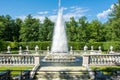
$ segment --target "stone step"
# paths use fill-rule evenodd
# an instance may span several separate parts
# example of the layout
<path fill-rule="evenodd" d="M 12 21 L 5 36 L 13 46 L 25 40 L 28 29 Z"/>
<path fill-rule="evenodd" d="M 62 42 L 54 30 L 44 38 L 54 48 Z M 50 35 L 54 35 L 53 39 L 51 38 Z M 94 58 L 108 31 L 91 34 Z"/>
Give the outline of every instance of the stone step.
<path fill-rule="evenodd" d="M 89 80 L 89 75 L 85 68 L 83 67 L 74 67 L 76 66 L 72 67 L 56 67 L 50 66 L 52 67 L 43 67 L 38 70 L 36 76 L 36 80 Z"/>
<path fill-rule="evenodd" d="M 88 80 L 89 78 L 89 77 L 88 73 L 76 72 L 38 72 L 36 76 L 36 78 L 42 80 L 40 79 L 45 79 L 52 80 L 50 79 L 54 80 L 57 79 L 55 80 L 60 79 L 60 80 L 63 79 L 70 79 L 68 80 L 72 79 L 70 80 L 74 79 L 73 80 L 77 79 L 75 80 L 79 79 L 77 80 L 83 79 L 87 79 Z"/>

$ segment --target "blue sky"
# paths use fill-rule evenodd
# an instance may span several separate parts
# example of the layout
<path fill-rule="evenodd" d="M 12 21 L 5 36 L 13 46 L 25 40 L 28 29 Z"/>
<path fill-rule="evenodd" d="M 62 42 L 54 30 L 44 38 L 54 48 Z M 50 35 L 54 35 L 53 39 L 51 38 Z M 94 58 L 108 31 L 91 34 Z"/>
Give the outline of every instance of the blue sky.
<path fill-rule="evenodd" d="M 0 15 L 6 15 L 8 14 L 13 17 L 11 18 L 16 18 L 18 17 L 24 20 L 27 15 L 30 14 L 35 18 L 37 18 L 41 20 L 42 22 L 44 19 L 44 17 L 48 17 L 49 18 L 53 21 L 55 21 L 57 17 L 58 5 L 58 0 L 0 0 Z M 107 21 L 108 15 L 111 11 L 112 6 L 115 2 L 116 4 L 118 0 L 61 0 L 61 5 L 64 9 L 64 18 L 65 20 L 69 20 L 69 18 L 73 16 L 76 20 L 82 16 L 86 16 L 89 21 L 93 20 L 94 19 L 98 19 L 103 22 Z"/>

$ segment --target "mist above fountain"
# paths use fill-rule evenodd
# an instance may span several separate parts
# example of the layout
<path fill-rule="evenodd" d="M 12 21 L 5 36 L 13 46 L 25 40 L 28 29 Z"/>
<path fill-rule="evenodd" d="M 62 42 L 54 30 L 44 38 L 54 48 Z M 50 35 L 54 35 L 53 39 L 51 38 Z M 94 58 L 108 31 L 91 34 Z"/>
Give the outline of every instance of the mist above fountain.
<path fill-rule="evenodd" d="M 53 39 L 52 44 L 51 53 L 68 53 L 68 46 L 66 34 L 65 26 L 63 16 L 62 14 L 63 10 L 62 8 L 59 8 L 57 21 L 55 26 L 54 29 Z"/>

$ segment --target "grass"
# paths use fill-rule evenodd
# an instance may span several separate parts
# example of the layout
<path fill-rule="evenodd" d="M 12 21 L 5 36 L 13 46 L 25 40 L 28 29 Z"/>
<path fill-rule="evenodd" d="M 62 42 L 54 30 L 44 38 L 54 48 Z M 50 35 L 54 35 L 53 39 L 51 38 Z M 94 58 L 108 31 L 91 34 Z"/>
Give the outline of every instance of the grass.
<path fill-rule="evenodd" d="M 5 70 L 12 70 L 12 74 L 11 72 L 12 76 L 15 76 L 20 75 L 23 70 L 32 70 L 33 66 L 0 66 L 0 72 L 4 71 Z"/>
<path fill-rule="evenodd" d="M 112 71 L 115 70 L 120 70 L 120 66 L 91 66 L 89 67 L 93 70 L 99 70 L 103 72 L 103 73 L 108 75 L 112 75 Z"/>

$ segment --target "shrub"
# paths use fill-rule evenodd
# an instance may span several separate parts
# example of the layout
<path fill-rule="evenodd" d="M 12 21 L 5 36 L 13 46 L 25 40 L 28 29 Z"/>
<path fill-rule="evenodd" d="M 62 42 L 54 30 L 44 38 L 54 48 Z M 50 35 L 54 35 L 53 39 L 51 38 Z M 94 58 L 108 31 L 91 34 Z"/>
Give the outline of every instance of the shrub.
<path fill-rule="evenodd" d="M 36 45 L 38 45 L 40 50 L 46 50 L 48 46 L 49 46 L 51 50 L 52 42 L 51 41 L 47 41 L 39 42 L 41 41 L 31 42 L 12 42 L 4 41 L 0 41 L 0 49 L 3 50 L 7 50 L 7 46 L 9 46 L 13 49 L 11 50 L 19 50 L 20 45 L 22 48 L 22 49 L 26 49 L 26 46 L 29 46 L 29 50 L 30 49 L 34 50 Z M 116 51 L 120 50 L 120 42 L 92 42 L 94 43 L 90 42 L 87 43 L 83 42 L 68 42 L 68 46 L 69 50 L 72 45 L 73 49 L 74 50 L 83 50 L 84 46 L 87 45 L 89 50 L 91 49 L 91 46 L 94 46 L 94 50 L 98 50 L 98 47 L 101 46 L 103 52 L 104 51 L 108 51 L 110 48 L 110 46 L 113 46 L 113 50 Z"/>

